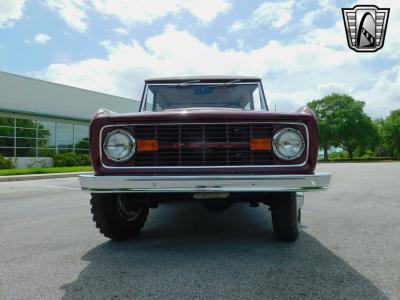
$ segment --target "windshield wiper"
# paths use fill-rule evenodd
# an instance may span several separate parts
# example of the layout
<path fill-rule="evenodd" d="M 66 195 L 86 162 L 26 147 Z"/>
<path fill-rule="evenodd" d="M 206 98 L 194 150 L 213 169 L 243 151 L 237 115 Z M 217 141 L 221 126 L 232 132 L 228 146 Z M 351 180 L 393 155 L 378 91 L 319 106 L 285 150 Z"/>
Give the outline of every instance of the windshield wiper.
<path fill-rule="evenodd" d="M 237 80 L 233 80 L 225 83 L 220 83 L 216 85 L 218 86 L 230 86 L 235 84 L 241 82 L 241 79 L 235 79 Z"/>
<path fill-rule="evenodd" d="M 214 87 L 219 87 L 232 86 L 242 81 L 241 79 L 236 79 L 228 82 L 218 83 L 208 84 L 210 83 L 205 83 L 203 84 L 209 86 Z M 187 81 L 175 84 L 169 85 L 166 87 L 187 87 L 195 84 L 200 82 L 200 80 L 189 80 L 191 81 Z"/>
<path fill-rule="evenodd" d="M 185 87 L 190 86 L 194 83 L 197 83 L 201 81 L 199 80 L 189 80 L 191 81 L 187 81 L 171 85 L 166 86 L 169 87 Z"/>

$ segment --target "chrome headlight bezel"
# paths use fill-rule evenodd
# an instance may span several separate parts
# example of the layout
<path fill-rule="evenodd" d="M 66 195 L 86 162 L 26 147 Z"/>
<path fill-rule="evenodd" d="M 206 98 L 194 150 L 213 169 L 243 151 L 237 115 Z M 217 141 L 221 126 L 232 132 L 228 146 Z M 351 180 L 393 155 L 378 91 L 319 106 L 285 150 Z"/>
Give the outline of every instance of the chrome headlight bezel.
<path fill-rule="evenodd" d="M 275 155 L 282 160 L 288 161 L 290 160 L 294 160 L 300 157 L 301 157 L 304 152 L 305 148 L 305 140 L 303 135 L 299 130 L 292 128 L 284 128 L 279 131 L 274 135 L 272 143 L 273 145 L 273 150 Z M 298 153 L 292 156 L 286 156 L 280 151 L 279 146 L 279 142 L 282 137 L 288 133 L 293 133 L 297 135 L 299 137 L 301 144 L 300 151 L 299 149 Z"/>
<path fill-rule="evenodd" d="M 102 144 L 104 154 L 105 154 L 108 159 L 115 162 L 125 162 L 128 160 L 135 154 L 136 150 L 136 141 L 134 137 L 130 133 L 125 130 L 119 129 L 108 132 L 106 136 L 103 145 Z M 126 137 L 127 137 L 128 142 L 131 146 L 131 149 L 130 149 L 128 154 L 125 156 L 121 158 L 117 158 L 110 154 L 108 147 L 108 143 L 109 143 L 111 137 L 115 135 L 116 134 L 120 134 Z"/>

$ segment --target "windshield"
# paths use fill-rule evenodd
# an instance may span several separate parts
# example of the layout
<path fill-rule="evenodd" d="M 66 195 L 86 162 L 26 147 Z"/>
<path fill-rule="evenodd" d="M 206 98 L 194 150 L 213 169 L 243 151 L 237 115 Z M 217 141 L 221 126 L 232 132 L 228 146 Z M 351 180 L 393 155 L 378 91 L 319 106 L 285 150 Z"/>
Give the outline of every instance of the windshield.
<path fill-rule="evenodd" d="M 190 108 L 206 107 L 221 108 L 231 108 L 252 111 L 266 110 L 265 102 L 258 83 L 215 83 L 211 84 L 197 83 L 182 83 L 178 84 L 151 84 L 147 85 L 141 111 L 160 111 L 169 109 Z"/>

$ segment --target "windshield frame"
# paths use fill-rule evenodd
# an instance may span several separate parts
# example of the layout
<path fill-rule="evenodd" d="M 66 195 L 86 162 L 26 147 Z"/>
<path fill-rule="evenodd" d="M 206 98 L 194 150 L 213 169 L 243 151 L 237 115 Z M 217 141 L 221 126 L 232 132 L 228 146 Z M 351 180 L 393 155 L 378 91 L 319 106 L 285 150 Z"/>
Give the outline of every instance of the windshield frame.
<path fill-rule="evenodd" d="M 160 112 L 158 111 L 148 110 L 144 110 L 146 104 L 147 96 L 149 89 L 150 86 L 179 86 L 180 82 L 157 83 L 147 83 L 146 81 L 145 86 L 142 94 L 142 98 L 140 103 L 139 112 Z M 267 111 L 269 110 L 263 88 L 262 82 L 260 81 L 248 81 L 244 82 L 240 82 L 228 83 L 228 84 L 228 86 L 231 85 L 257 84 L 260 94 L 261 100 L 264 106 L 264 110 L 260 110 L 263 111 Z M 219 85 L 223 86 L 228 82 L 219 81 L 221 82 L 204 82 L 198 81 L 200 82 L 193 82 L 186 86 L 205 85 L 214 85 L 218 86 Z M 181 87 L 185 89 L 185 86 Z M 254 111 L 256 110 L 252 110 L 250 111 Z"/>

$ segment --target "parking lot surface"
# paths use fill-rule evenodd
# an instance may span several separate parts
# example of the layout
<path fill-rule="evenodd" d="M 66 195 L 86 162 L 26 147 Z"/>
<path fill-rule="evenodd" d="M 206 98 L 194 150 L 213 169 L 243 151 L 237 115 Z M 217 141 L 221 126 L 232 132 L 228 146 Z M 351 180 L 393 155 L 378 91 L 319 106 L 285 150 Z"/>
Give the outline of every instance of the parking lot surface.
<path fill-rule="evenodd" d="M 303 210 L 302 230 L 299 240 L 294 243 L 277 242 L 273 234 L 270 214 L 266 206 L 252 208 L 244 204 L 237 204 L 221 214 L 210 213 L 197 204 L 170 204 L 151 211 L 142 233 L 136 238 L 123 242 L 112 242 L 100 235 L 91 220 L 89 201 L 90 195 L 80 191 L 77 178 L 70 178 L 0 183 L 0 299 L 150 299 L 211 299 L 215 298 L 242 299 L 273 298 L 376 299 L 400 299 L 400 163 L 345 163 L 341 164 L 319 164 L 318 170 L 333 173 L 329 191 L 306 193 Z"/>

